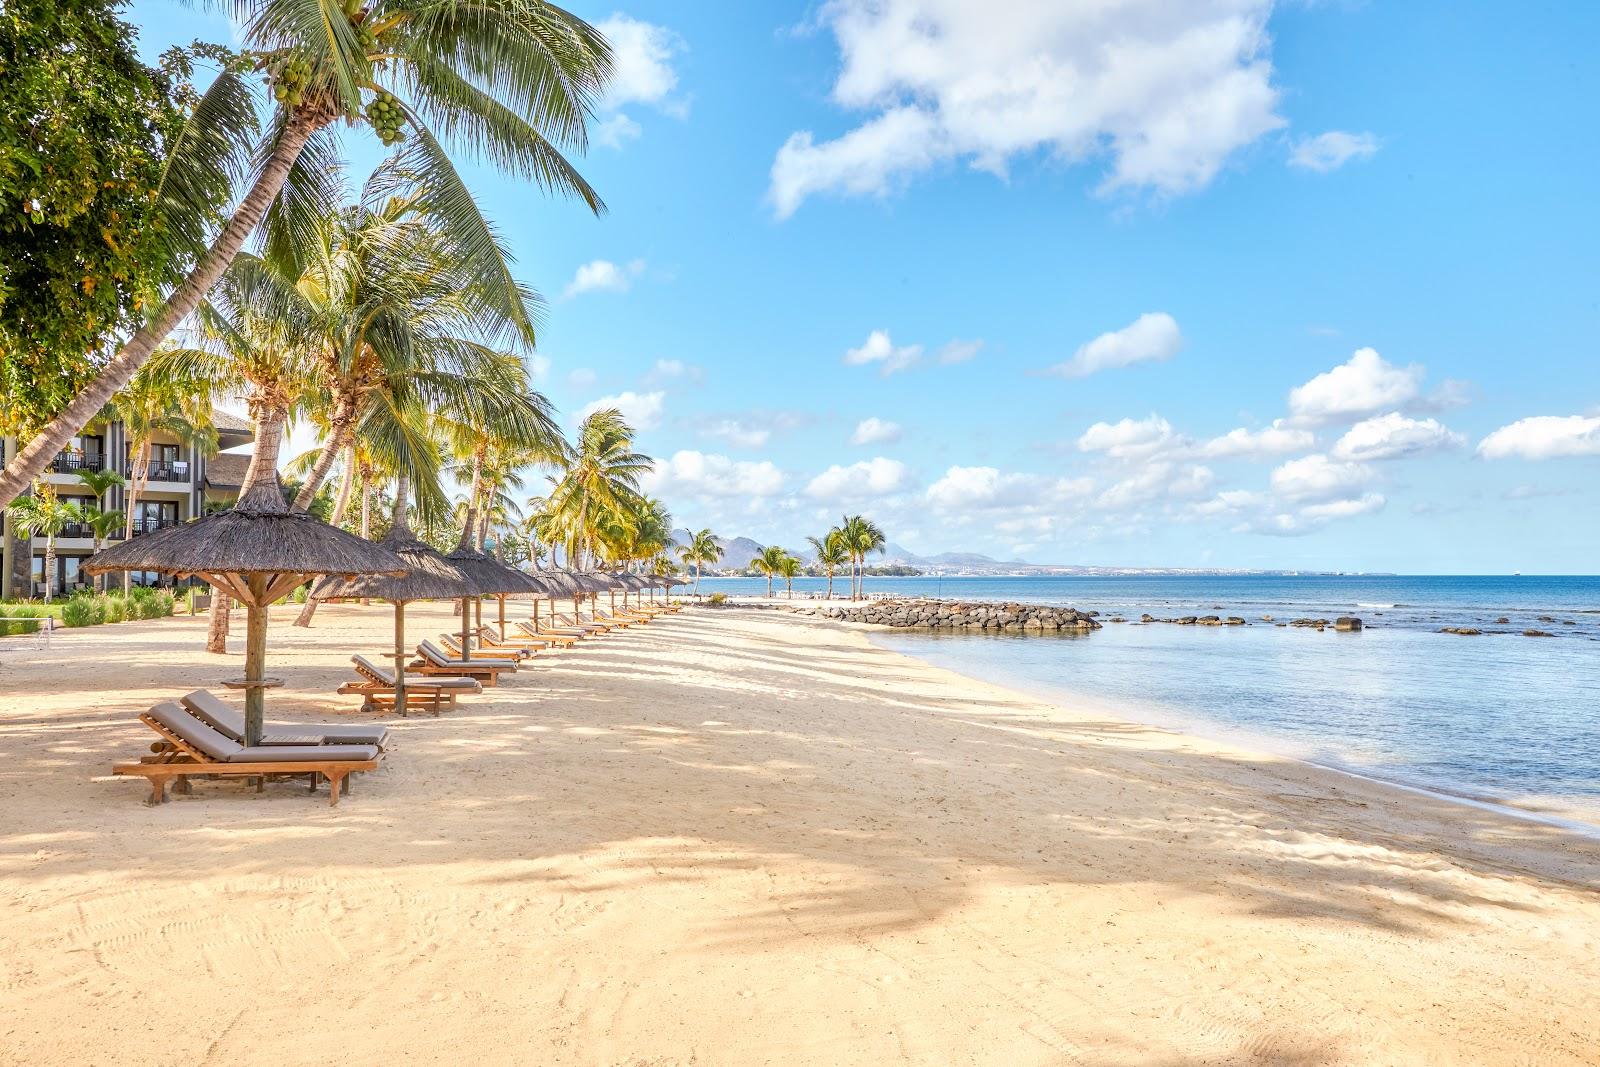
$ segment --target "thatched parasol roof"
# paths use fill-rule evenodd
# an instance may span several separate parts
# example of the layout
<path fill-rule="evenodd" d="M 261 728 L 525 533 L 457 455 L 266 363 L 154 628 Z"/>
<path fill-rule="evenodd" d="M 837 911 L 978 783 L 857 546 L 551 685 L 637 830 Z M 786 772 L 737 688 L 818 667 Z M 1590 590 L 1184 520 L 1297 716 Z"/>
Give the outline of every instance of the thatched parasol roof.
<path fill-rule="evenodd" d="M 587 572 L 576 572 L 574 576 L 587 592 L 595 593 L 600 592 L 607 592 L 621 587 L 616 580 L 616 576 L 603 572 L 589 571 Z"/>
<path fill-rule="evenodd" d="M 411 570 L 405 576 L 367 575 L 353 577 L 327 576 L 313 585 L 310 595 L 312 599 L 325 599 L 366 597 L 383 599 L 391 602 L 438 599 L 456 599 L 475 594 L 477 590 L 469 578 L 442 553 L 417 537 L 402 519 L 378 544 L 401 558 Z"/>
<path fill-rule="evenodd" d="M 546 588 L 548 595 L 552 597 L 568 597 L 581 595 L 586 591 L 578 582 L 573 572 L 562 570 L 540 570 L 537 576 Z"/>
<path fill-rule="evenodd" d="M 275 468 L 265 473 L 260 473 L 233 509 L 121 542 L 95 555 L 83 565 L 86 572 L 143 571 L 179 575 L 312 575 L 405 574 L 407 563 L 390 550 L 322 522 L 307 513 L 288 511 Z"/>
<path fill-rule="evenodd" d="M 638 591 L 648 588 L 650 584 L 649 580 L 642 575 L 631 573 L 622 573 L 614 576 L 619 584 L 619 587 L 631 591 Z"/>
<path fill-rule="evenodd" d="M 463 541 L 445 558 L 466 577 L 470 585 L 472 595 L 486 595 L 545 594 L 549 591 L 541 580 L 519 569 L 502 564 Z"/>

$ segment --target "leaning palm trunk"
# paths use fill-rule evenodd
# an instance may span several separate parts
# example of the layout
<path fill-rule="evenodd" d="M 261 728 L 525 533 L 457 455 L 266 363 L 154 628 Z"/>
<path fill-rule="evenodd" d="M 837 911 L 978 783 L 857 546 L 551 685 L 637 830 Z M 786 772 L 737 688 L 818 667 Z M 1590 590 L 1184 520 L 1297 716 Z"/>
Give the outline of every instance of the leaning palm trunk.
<path fill-rule="evenodd" d="M 293 511 L 305 511 L 309 508 L 339 453 L 352 448 L 356 418 L 352 404 L 340 400 L 336 405 L 329 425 L 329 435 L 311 471 L 302 485 L 291 506 Z"/>
<path fill-rule="evenodd" d="M 130 474 L 127 497 L 127 507 L 125 519 L 125 541 L 133 537 L 139 498 L 148 480 L 148 472 L 150 457 L 150 443 L 147 438 L 139 445 L 134 454 Z M 131 572 L 123 572 L 123 594 L 128 595 L 131 589 Z"/>
<path fill-rule="evenodd" d="M 128 383 L 162 340 L 193 311 L 233 260 L 281 190 L 292 167 L 309 138 L 332 119 L 331 115 L 297 111 L 289 120 L 251 188 L 211 246 L 148 323 L 136 331 L 98 375 L 71 402 L 18 452 L 0 475 L 0 509 L 8 505 L 36 479 L 62 447 L 111 401 L 112 396 Z"/>
<path fill-rule="evenodd" d="M 355 462 L 352 448 L 347 464 L 339 493 L 331 517 L 330 525 L 340 526 L 347 510 L 355 475 Z M 310 627 L 319 602 L 308 597 L 293 625 L 300 627 Z M 297 499 L 294 510 L 304 510 Z"/>
<path fill-rule="evenodd" d="M 244 480 L 244 486 L 256 485 L 254 475 L 259 464 L 276 468 L 288 414 L 287 409 L 259 411 L 256 404 L 252 402 L 251 410 L 256 419 L 256 438 L 254 450 Z M 220 589 L 214 587 L 207 649 L 211 652 L 222 654 L 226 653 L 226 639 L 230 630 L 232 598 Z"/>

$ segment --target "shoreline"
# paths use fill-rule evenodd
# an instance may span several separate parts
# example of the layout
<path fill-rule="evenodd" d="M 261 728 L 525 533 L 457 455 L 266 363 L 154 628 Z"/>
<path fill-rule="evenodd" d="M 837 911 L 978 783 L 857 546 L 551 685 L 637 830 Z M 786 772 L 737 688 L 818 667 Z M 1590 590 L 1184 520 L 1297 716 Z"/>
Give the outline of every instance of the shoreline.
<path fill-rule="evenodd" d="M 1404 779 L 1294 751 L 1298 746 L 1293 741 L 1210 720 L 1183 709 L 1102 696 L 1062 685 L 1031 687 L 1024 683 L 1002 682 L 932 661 L 874 640 L 907 632 L 877 625 L 848 623 L 865 629 L 875 647 L 978 682 L 1011 690 L 1021 696 L 1064 708 L 1062 701 L 1074 701 L 1116 717 L 1129 724 L 1224 745 L 1244 753 L 1288 760 L 1313 768 L 1412 793 L 1548 825 L 1600 841 L 1600 809 L 1573 805 L 1563 808 L 1555 795 L 1531 796 L 1525 801 L 1484 791 L 1473 792 L 1465 784 L 1458 790 Z M 1535 803 L 1548 804 L 1547 811 L 1523 805 Z"/>
<path fill-rule="evenodd" d="M 1600 844 L 1562 830 L 1298 763 L 1043 700 L 875 646 L 863 629 L 766 612 L 690 610 L 532 660 L 529 670 L 437 717 L 389 718 L 393 751 L 334 809 L 299 785 L 207 782 L 155 810 L 141 804 L 145 788 L 106 773 L 150 741 L 135 712 L 236 670 L 238 657 L 202 653 L 205 619 L 168 619 L 61 632 L 50 649 L 0 658 L 0 807 L 9 817 L 0 831 L 0 1063 L 97 1063 L 378 1061 L 346 1038 L 382 1010 L 386 1059 L 512 1063 L 884 1064 L 1089 1062 L 1104 1067 L 1213 1063 L 1590 1064 L 1600 1033 L 1586 994 L 1600 981 Z M 269 718 L 285 722 L 354 720 L 355 700 L 334 695 L 352 653 L 391 639 L 387 608 L 327 604 L 310 631 L 290 627 L 294 606 L 273 611 L 267 664 L 286 684 L 269 699 Z M 416 638 L 452 625 L 448 605 L 416 605 L 407 613 Z M 176 1030 L 145 1025 L 160 1013 L 215 1022 Z"/>

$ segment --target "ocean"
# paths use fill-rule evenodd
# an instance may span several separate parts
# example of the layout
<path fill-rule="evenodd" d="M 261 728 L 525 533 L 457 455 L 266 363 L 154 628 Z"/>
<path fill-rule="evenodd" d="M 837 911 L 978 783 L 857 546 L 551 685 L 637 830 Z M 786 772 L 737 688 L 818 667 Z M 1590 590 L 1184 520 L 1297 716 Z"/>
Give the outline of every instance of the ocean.
<path fill-rule="evenodd" d="M 1155 725 L 1229 741 L 1396 783 L 1600 824 L 1600 577 L 1132 576 L 1124 577 L 868 578 L 867 592 L 956 599 L 1043 602 L 1099 612 L 1103 629 L 1082 637 L 886 630 L 873 638 L 885 647 L 1063 704 L 1086 699 Z M 1348 614 L 1361 617 L 1367 629 L 1354 634 L 1283 627 L 1267 622 Z M 1244 616 L 1251 626 L 1201 627 L 1136 623 L 1145 612 L 1158 618 L 1211 614 Z M 764 579 L 705 579 L 700 591 L 761 595 Z M 796 581 L 796 596 L 823 589 L 824 580 Z M 1439 633 L 1442 627 L 1479 628 L 1482 637 Z M 1522 637 L 1531 628 L 1553 637 Z"/>

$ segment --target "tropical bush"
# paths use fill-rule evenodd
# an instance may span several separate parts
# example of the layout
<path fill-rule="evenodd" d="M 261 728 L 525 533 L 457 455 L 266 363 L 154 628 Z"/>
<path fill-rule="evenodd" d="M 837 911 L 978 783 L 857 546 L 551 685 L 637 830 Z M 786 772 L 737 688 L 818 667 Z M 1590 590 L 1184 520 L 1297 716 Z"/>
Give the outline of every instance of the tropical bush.
<path fill-rule="evenodd" d="M 103 621 L 103 606 L 95 597 L 73 596 L 64 603 L 62 610 L 62 618 L 66 627 L 75 628 L 92 625 Z"/>
<path fill-rule="evenodd" d="M 169 591 L 146 588 L 135 588 L 130 594 L 112 593 L 97 595 L 86 593 L 76 594 L 64 602 L 61 609 L 61 616 L 66 627 L 73 628 L 126 621 L 166 617 L 174 614 L 175 598 Z M 6 614 L 14 613 L 13 609 L 7 608 Z"/>
<path fill-rule="evenodd" d="M 717 592 L 710 595 L 708 599 L 708 604 L 715 606 L 723 606 L 727 601 L 727 595 L 721 592 Z"/>
<path fill-rule="evenodd" d="M 21 605 L 6 604 L 0 607 L 0 614 L 14 618 L 35 619 L 45 619 L 51 614 L 43 608 Z M 0 636 L 5 636 L 38 633 L 40 622 L 14 621 L 0 622 Z"/>

